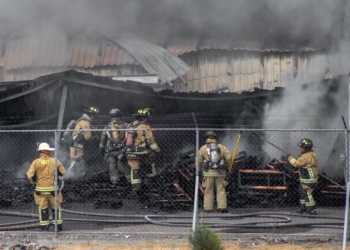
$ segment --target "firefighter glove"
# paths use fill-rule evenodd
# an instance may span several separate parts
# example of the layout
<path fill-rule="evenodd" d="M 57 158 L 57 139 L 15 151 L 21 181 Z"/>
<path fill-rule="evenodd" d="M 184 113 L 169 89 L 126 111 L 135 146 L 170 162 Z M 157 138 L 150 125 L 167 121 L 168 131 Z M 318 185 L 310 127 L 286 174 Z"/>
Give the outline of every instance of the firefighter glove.
<path fill-rule="evenodd" d="M 100 153 L 103 158 L 105 156 L 105 152 L 104 148 L 98 148 L 100 149 Z"/>
<path fill-rule="evenodd" d="M 204 171 L 208 171 L 209 169 L 209 162 L 204 162 L 202 166 L 202 167 Z"/>

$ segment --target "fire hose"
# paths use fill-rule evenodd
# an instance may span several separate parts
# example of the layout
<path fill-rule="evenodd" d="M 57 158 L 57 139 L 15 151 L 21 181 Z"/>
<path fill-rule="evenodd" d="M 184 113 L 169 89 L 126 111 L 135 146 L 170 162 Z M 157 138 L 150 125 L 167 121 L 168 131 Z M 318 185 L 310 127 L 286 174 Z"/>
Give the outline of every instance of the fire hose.
<path fill-rule="evenodd" d="M 276 145 L 261 137 L 261 136 L 254 132 L 251 133 L 256 136 L 263 141 L 264 141 L 277 149 L 286 154 L 289 153 Z M 318 173 L 318 174 L 332 183 L 336 185 L 341 188 L 341 189 L 346 190 L 345 188 L 338 183 L 331 179 L 325 175 L 321 173 Z"/>
<path fill-rule="evenodd" d="M 202 223 L 205 225 L 215 228 L 266 228 L 289 227 L 322 227 L 343 228 L 343 223 L 338 222 L 310 223 L 305 222 L 301 223 L 291 223 L 292 221 L 290 215 L 298 217 L 328 219 L 339 220 L 343 221 L 343 219 L 341 218 L 325 216 L 303 215 L 287 212 L 255 212 L 257 213 L 235 214 L 220 216 L 209 216 L 204 219 L 218 219 L 229 220 L 246 217 L 247 218 L 257 217 L 262 218 L 270 218 L 274 220 L 270 221 L 260 221 L 236 223 L 217 223 L 219 222 L 211 223 Z M 67 213 L 77 214 L 90 216 L 109 217 L 138 218 L 142 218 L 144 219 L 131 220 L 133 219 L 125 220 L 104 220 L 88 219 L 64 218 L 65 221 L 78 222 L 114 223 L 115 224 L 151 224 L 174 227 L 186 227 L 191 226 L 192 216 L 154 215 L 132 215 L 110 214 L 90 213 L 67 210 L 63 211 Z M 2 224 L 0 224 L 0 231 L 14 230 L 36 228 L 41 226 L 38 224 L 28 224 L 34 222 L 32 221 L 26 221 Z M 39 217 L 35 214 L 31 214 L 15 212 L 0 211 L 0 215 L 28 217 Z M 169 221 L 169 219 L 178 219 L 189 220 L 187 221 Z M 165 222 L 159 221 L 159 219 L 165 219 Z"/>

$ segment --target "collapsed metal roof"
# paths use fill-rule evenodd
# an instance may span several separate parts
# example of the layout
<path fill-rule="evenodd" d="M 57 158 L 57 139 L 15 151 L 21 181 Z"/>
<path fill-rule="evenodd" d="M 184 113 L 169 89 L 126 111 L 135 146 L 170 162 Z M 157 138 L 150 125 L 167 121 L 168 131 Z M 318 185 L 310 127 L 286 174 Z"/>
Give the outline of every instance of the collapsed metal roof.
<path fill-rule="evenodd" d="M 43 67 L 60 67 L 64 69 L 71 67 L 90 68 L 98 66 L 106 66 L 132 64 L 140 65 L 149 73 L 154 74 L 158 74 L 161 82 L 165 83 L 175 79 L 181 74 L 187 73 L 191 68 L 179 58 L 160 46 L 153 44 L 130 33 L 122 31 L 117 34 L 112 34 L 108 37 L 98 37 L 76 36 L 71 37 L 67 34 L 54 31 L 48 31 L 50 32 L 34 33 L 27 32 L 18 36 L 14 36 L 6 40 L 0 40 L 0 65 L 6 70 L 12 70 L 24 68 Z"/>
<path fill-rule="evenodd" d="M 273 91 L 256 89 L 250 92 L 234 93 L 175 93 L 169 90 L 159 92 L 155 92 L 152 88 L 144 86 L 141 83 L 116 81 L 108 77 L 101 77 L 75 71 L 72 70 L 40 77 L 34 80 L 27 81 L 1 83 L 0 88 L 3 84 L 3 88 L 0 92 L 0 101 L 2 108 L 0 111 L 0 115 L 3 125 L 11 124 L 11 118 L 21 118 L 19 122 L 38 122 L 50 119 L 54 120 L 58 118 L 63 93 L 66 92 L 65 119 L 71 119 L 75 112 L 82 112 L 83 108 L 91 105 L 101 108 L 101 112 L 107 114 L 110 109 L 117 107 L 122 110 L 124 114 L 129 115 L 141 108 L 149 107 L 155 109 L 156 114 L 179 114 L 195 112 L 216 112 L 224 110 L 230 113 L 239 113 L 244 107 L 244 100 L 260 98 L 265 101 L 269 97 L 279 95 L 284 91 L 280 88 Z M 62 90 L 67 87 L 66 91 Z"/>

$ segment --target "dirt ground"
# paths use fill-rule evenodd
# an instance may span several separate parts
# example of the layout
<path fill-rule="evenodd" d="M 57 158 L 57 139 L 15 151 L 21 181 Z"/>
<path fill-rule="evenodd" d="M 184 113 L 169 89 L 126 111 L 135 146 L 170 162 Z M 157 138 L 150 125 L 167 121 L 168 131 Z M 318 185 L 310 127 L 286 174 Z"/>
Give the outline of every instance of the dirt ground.
<path fill-rule="evenodd" d="M 54 250 L 117 250 L 115 249 L 122 250 L 179 250 L 190 250 L 188 243 L 180 242 L 168 243 L 160 243 L 151 242 L 147 243 L 125 244 L 78 244 L 62 245 Z M 324 243 L 324 246 L 312 246 L 312 244 L 309 246 L 300 246 L 292 244 L 275 244 L 271 245 L 265 244 L 254 246 L 256 245 L 248 246 L 241 246 L 235 243 L 224 243 L 225 250 L 241 250 L 245 249 L 264 250 L 310 250 L 308 249 L 317 250 L 342 250 L 341 243 L 337 246 L 333 245 L 331 247 L 328 243 Z M 350 249 L 349 245 L 346 249 Z"/>

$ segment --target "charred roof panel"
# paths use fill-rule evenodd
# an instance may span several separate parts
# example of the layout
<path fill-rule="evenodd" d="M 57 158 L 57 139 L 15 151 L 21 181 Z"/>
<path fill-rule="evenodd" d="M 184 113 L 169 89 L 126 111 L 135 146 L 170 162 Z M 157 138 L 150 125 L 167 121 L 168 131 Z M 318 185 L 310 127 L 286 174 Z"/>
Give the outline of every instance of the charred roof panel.
<path fill-rule="evenodd" d="M 101 39 L 97 42 L 96 41 L 92 42 L 82 37 L 73 37 L 69 43 L 68 40 L 64 35 L 57 36 L 53 35 L 33 35 L 5 41 L 0 39 L 0 48 L 2 48 L 3 44 L 7 44 L 4 50 L 3 60 L 0 54 L 0 63 L 3 64 L 6 70 L 20 69 L 20 68 L 41 66 L 52 67 L 66 66 L 89 68 L 89 67 L 115 65 L 132 64 L 138 65 L 137 61 L 127 52 L 117 44 L 114 42 Z M 100 59 L 98 54 L 99 44 L 101 44 L 102 50 L 103 52 Z"/>
<path fill-rule="evenodd" d="M 166 47 L 170 52 L 176 55 L 179 55 L 192 52 L 199 50 L 213 49 L 226 50 L 239 50 L 248 51 L 271 52 L 289 52 L 293 51 L 304 52 L 312 52 L 316 51 L 323 50 L 322 48 L 314 48 L 309 46 L 293 44 L 291 43 L 272 42 L 254 41 L 238 40 L 227 38 L 184 38 L 182 39 L 169 39 L 168 44 Z"/>

